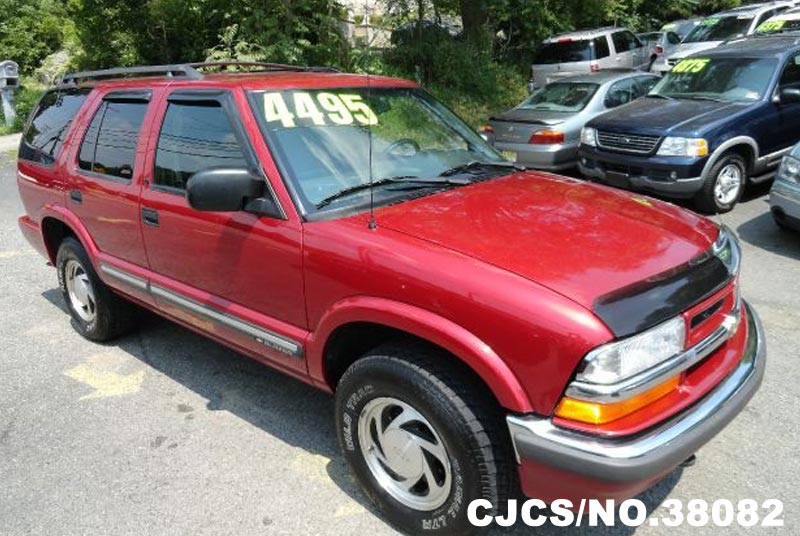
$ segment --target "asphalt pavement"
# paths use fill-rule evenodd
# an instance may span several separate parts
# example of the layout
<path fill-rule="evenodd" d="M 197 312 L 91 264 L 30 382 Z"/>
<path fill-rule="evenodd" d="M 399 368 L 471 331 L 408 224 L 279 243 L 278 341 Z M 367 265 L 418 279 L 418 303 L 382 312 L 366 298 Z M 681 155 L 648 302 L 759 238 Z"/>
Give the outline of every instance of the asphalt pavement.
<path fill-rule="evenodd" d="M 106 346 L 90 343 L 74 332 L 57 286 L 55 270 L 32 250 L 18 231 L 17 218 L 23 211 L 16 189 L 13 155 L 0 154 L 0 384 L 0 535 L 284 535 L 381 535 L 397 534 L 373 513 L 347 471 L 336 444 L 331 398 L 156 316 L 146 315 L 138 332 Z M 710 444 L 700 450 L 696 466 L 676 471 L 643 496 L 657 516 L 667 512 L 658 506 L 664 499 L 731 499 L 780 499 L 784 504 L 785 534 L 800 534 L 800 337 L 800 235 L 777 230 L 769 215 L 764 187 L 753 193 L 723 220 L 740 236 L 744 250 L 742 281 L 745 295 L 761 315 L 767 333 L 769 362 L 763 387 L 743 413 Z M 633 529 L 580 529 L 541 529 L 535 534 L 631 534 Z M 644 535 L 705 533 L 709 530 L 683 526 L 674 528 L 644 526 L 634 532 Z M 767 529 L 728 528 L 726 534 L 760 534 Z M 532 534 L 535 530 L 523 527 L 493 534 Z"/>

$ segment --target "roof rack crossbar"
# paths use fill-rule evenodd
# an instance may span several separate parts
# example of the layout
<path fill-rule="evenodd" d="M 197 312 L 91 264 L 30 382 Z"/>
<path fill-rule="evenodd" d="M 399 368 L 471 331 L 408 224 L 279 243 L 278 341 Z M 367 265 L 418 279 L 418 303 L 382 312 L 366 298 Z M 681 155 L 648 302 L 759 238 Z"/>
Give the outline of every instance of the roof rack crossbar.
<path fill-rule="evenodd" d="M 301 66 L 297 66 L 275 63 L 252 61 L 218 61 L 214 62 L 201 62 L 188 64 L 193 68 L 198 69 L 214 68 L 237 67 L 256 67 L 265 70 L 298 71 L 304 71 L 308 68 Z"/>
<path fill-rule="evenodd" d="M 65 74 L 61 82 L 62 84 L 77 83 L 82 81 L 121 78 L 125 78 L 131 76 L 162 75 L 170 77 L 179 76 L 191 79 L 201 79 L 204 77 L 195 68 L 187 64 L 175 64 L 171 65 L 141 66 L 100 70 L 69 73 Z"/>

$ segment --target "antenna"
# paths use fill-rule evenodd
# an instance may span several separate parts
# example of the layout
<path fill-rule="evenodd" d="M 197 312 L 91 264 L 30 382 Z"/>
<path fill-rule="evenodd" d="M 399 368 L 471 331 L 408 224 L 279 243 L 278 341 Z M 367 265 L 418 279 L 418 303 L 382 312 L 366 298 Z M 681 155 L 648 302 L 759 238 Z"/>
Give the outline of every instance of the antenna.
<path fill-rule="evenodd" d="M 374 211 L 374 198 L 373 175 L 373 150 L 372 127 L 371 121 L 369 121 L 367 126 L 368 130 L 368 163 L 370 202 L 368 227 L 373 230 L 377 228 L 377 224 Z M 369 72 L 366 73 L 367 91 L 367 102 L 371 107 L 371 82 Z"/>

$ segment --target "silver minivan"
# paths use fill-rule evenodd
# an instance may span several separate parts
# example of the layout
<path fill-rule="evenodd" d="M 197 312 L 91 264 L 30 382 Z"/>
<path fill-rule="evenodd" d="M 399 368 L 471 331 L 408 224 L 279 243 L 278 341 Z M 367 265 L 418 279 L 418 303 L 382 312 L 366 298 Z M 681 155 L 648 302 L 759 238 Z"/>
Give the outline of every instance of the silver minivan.
<path fill-rule="evenodd" d="M 650 60 L 647 47 L 629 29 L 611 27 L 599 29 L 558 34 L 544 41 L 537 51 L 533 61 L 531 82 L 529 84 L 530 91 L 564 77 L 590 73 L 612 68 L 617 69 L 638 69 L 647 70 Z"/>

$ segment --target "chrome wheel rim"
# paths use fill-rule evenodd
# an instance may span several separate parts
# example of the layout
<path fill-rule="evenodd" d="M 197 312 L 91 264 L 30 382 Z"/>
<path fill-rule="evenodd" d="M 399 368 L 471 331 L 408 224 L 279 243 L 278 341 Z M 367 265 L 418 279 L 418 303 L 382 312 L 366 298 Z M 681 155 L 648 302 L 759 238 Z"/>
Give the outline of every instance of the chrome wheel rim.
<path fill-rule="evenodd" d="M 739 166 L 732 164 L 728 164 L 719 172 L 714 189 L 715 198 L 720 205 L 727 205 L 731 203 L 736 199 L 741 188 L 743 173 Z"/>
<path fill-rule="evenodd" d="M 420 511 L 432 511 L 446 502 L 450 494 L 452 483 L 452 472 L 448 453 L 439 435 L 427 419 L 407 403 L 391 397 L 382 397 L 369 401 L 362 410 L 358 422 L 358 436 L 360 448 L 371 473 L 383 490 L 405 506 Z"/>
<path fill-rule="evenodd" d="M 67 292 L 72 308 L 82 320 L 88 323 L 92 322 L 96 316 L 96 304 L 94 290 L 88 275 L 86 271 L 78 261 L 71 259 L 66 262 L 65 269 L 65 281 Z"/>

